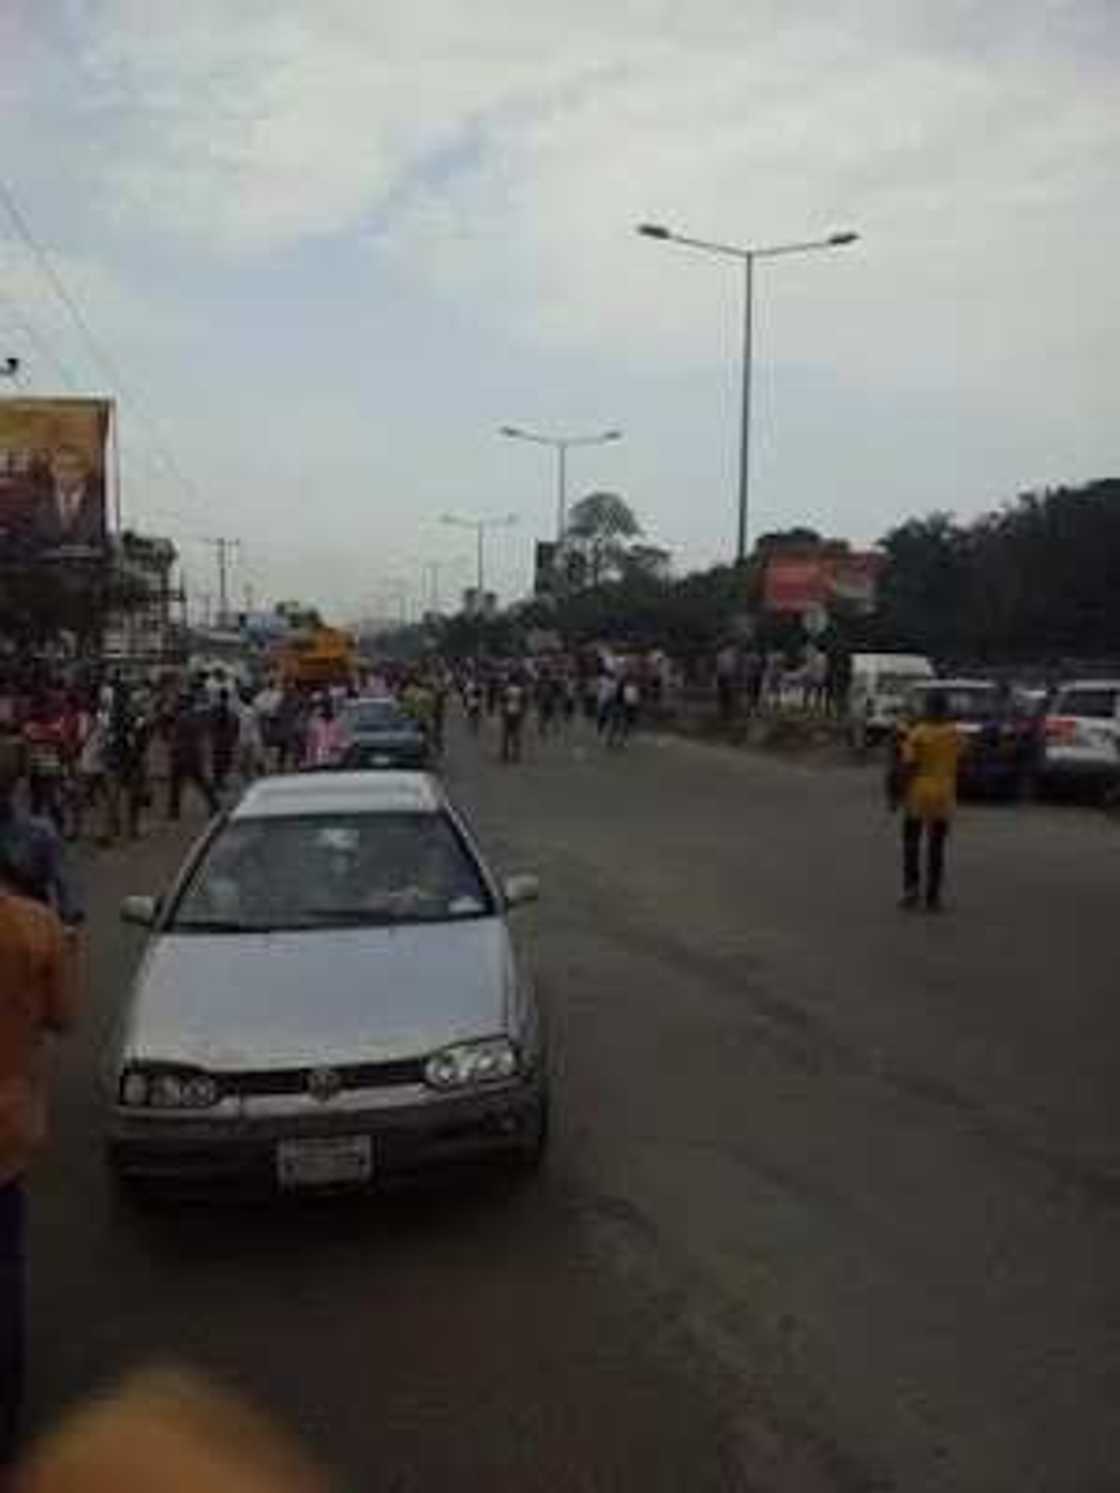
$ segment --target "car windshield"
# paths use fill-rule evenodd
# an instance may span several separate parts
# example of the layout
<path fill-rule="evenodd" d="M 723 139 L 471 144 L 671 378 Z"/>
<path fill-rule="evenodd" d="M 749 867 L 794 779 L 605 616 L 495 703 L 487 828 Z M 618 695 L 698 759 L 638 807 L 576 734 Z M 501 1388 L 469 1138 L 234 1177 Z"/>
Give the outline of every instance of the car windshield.
<path fill-rule="evenodd" d="M 1100 688 L 1071 690 L 1061 693 L 1058 699 L 1055 713 L 1089 719 L 1114 719 L 1117 713 L 1117 703 L 1120 696 L 1120 690 Z"/>
<path fill-rule="evenodd" d="M 344 714 L 344 724 L 350 731 L 358 733 L 379 731 L 407 727 L 411 723 L 392 700 L 373 700 L 360 702 L 347 708 Z"/>
<path fill-rule="evenodd" d="M 915 672 L 886 672 L 875 677 L 874 684 L 875 689 L 878 693 L 896 695 L 901 694 L 913 686 L 915 679 L 923 677 Z"/>
<path fill-rule="evenodd" d="M 997 695 L 995 690 L 977 687 L 958 687 L 935 691 L 918 692 L 916 703 L 923 706 L 935 695 L 944 702 L 946 720 L 973 723 L 990 720 L 997 711 Z"/>
<path fill-rule="evenodd" d="M 313 815 L 233 820 L 221 831 L 194 872 L 168 926 L 175 931 L 232 932 L 295 930 L 350 926 L 440 922 L 482 916 L 493 912 L 493 904 L 476 865 L 450 821 L 440 813 L 397 813 Z"/>

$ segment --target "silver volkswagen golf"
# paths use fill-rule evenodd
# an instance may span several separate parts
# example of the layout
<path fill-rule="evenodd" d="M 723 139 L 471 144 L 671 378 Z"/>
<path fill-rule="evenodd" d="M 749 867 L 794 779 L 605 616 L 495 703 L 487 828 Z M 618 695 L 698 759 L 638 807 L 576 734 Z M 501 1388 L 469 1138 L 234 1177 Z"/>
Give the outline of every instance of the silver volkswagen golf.
<path fill-rule="evenodd" d="M 109 1159 L 123 1181 L 151 1185 L 265 1182 L 286 1190 L 374 1184 L 383 1176 L 424 1171 L 444 1163 L 502 1156 L 530 1167 L 541 1158 L 547 1137 L 547 1080 L 541 1022 L 526 968 L 515 956 L 506 910 L 537 896 L 536 878 L 520 875 L 497 885 L 463 823 L 434 779 L 420 772 L 331 773 L 265 778 L 202 837 L 166 898 L 130 897 L 121 908 L 125 919 L 153 929 L 110 1062 Z"/>

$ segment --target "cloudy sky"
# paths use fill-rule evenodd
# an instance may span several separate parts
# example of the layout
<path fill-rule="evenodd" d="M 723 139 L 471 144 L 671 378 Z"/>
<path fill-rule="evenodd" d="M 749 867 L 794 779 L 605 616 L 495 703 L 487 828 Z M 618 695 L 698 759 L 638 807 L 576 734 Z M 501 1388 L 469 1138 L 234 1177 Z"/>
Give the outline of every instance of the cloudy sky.
<path fill-rule="evenodd" d="M 508 598 L 528 585 L 532 546 L 555 522 L 549 452 L 498 438 L 503 422 L 566 433 L 621 427 L 623 441 L 571 456 L 571 491 L 619 490 L 683 570 L 733 550 L 740 286 L 735 265 L 636 237 L 633 225 L 653 218 L 699 236 L 762 245 L 855 228 L 858 246 L 759 266 L 752 532 L 802 522 L 861 542 L 932 506 L 973 513 L 1028 487 L 1120 471 L 1120 195 L 1120 13 L 1112 0 L 613 0 L 98 0 L 6 0 L 0 11 L 2 179 L 88 319 L 104 355 L 96 361 L 0 207 L 0 350 L 21 356 L 29 390 L 109 392 L 121 397 L 125 522 L 175 536 L 192 585 L 213 588 L 205 535 L 237 535 L 256 595 L 313 597 L 341 617 L 381 606 L 396 583 L 418 596 L 423 562 L 442 559 L 444 591 L 470 580 L 471 537 L 440 524 L 443 512 L 520 517 L 490 542 L 491 575 Z"/>

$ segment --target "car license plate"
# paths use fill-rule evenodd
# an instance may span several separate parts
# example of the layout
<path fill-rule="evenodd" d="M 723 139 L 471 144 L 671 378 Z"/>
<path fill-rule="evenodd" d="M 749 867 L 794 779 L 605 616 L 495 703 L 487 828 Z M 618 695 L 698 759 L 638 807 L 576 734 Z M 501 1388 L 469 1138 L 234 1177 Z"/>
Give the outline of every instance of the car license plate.
<path fill-rule="evenodd" d="M 278 1180 L 281 1186 L 291 1188 L 324 1186 L 333 1184 L 369 1182 L 372 1172 L 372 1144 L 369 1136 L 347 1136 L 282 1142 L 278 1143 L 276 1159 Z"/>
<path fill-rule="evenodd" d="M 388 767 L 392 765 L 392 757 L 387 754 L 375 754 L 373 758 L 373 763 L 375 767 Z"/>

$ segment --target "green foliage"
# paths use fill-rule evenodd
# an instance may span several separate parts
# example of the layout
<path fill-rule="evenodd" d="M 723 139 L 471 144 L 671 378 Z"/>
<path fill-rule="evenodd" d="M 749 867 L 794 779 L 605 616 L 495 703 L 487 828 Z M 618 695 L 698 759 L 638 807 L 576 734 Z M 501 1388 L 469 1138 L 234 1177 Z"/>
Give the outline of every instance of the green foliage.
<path fill-rule="evenodd" d="M 897 645 L 914 647 L 937 656 L 1013 661 L 1042 660 L 1064 656 L 1093 657 L 1120 653 L 1120 479 L 1106 479 L 1082 487 L 1023 494 L 1013 503 L 963 526 L 943 512 L 907 522 L 889 533 L 882 542 L 891 560 L 881 590 L 880 623 Z"/>
<path fill-rule="evenodd" d="M 641 528 L 632 509 L 619 495 L 608 492 L 593 492 L 572 506 L 566 532 L 566 540 L 576 556 L 582 557 L 582 583 L 595 587 L 620 574 L 625 564 L 628 551 L 626 541 L 639 537 Z M 569 565 L 569 578 L 573 570 Z"/>

